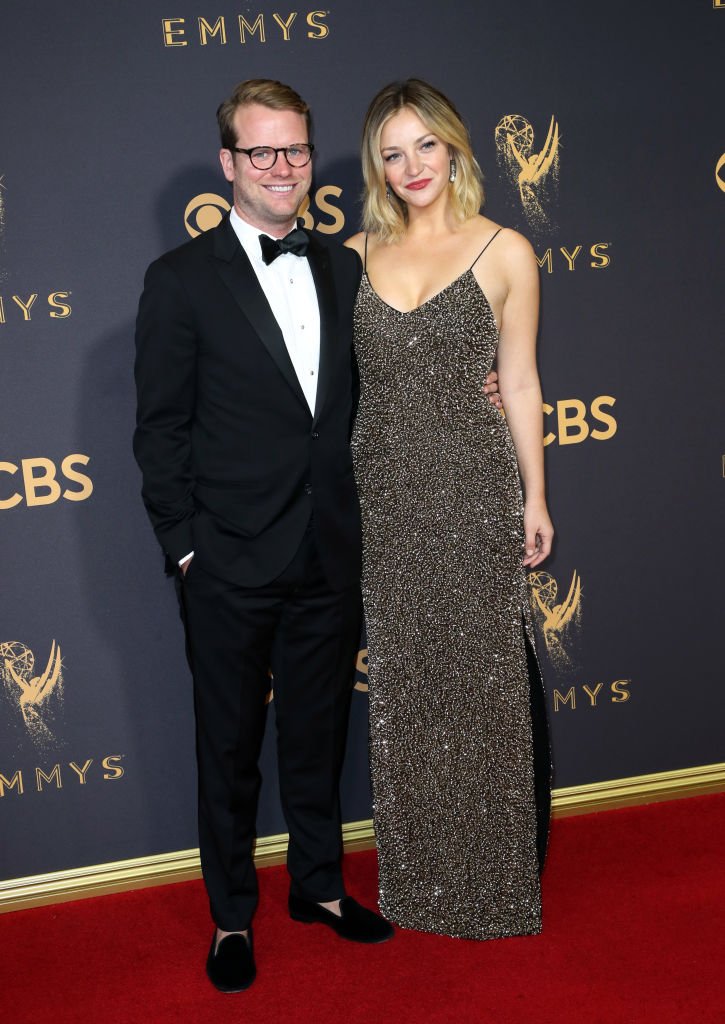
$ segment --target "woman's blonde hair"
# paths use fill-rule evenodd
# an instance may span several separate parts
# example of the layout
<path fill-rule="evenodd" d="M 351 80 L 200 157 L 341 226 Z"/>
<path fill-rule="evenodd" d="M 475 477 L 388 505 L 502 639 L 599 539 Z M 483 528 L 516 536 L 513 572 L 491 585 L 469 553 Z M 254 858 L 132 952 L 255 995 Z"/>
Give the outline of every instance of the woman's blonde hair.
<path fill-rule="evenodd" d="M 449 187 L 453 212 L 458 220 L 465 221 L 479 212 L 484 198 L 482 171 L 473 154 L 469 132 L 456 108 L 445 95 L 424 81 L 414 78 L 386 85 L 373 99 L 368 109 L 363 126 L 361 156 L 365 190 L 363 200 L 363 229 L 375 234 L 383 241 L 395 240 L 404 233 L 407 222 L 407 204 L 387 189 L 384 164 L 380 149 L 381 133 L 386 122 L 405 107 L 413 110 L 432 133 L 448 146 L 456 163 L 456 177 Z"/>

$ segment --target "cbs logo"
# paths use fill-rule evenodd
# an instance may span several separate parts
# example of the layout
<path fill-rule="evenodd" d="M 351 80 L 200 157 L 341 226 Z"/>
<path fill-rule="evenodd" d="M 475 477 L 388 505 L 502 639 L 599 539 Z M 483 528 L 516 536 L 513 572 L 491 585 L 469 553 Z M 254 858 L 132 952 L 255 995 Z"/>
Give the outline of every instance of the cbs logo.
<path fill-rule="evenodd" d="M 725 152 L 720 157 L 716 165 L 715 172 L 715 180 L 718 187 L 721 191 L 725 192 Z M 723 5 L 725 8 L 725 3 Z"/>
<path fill-rule="evenodd" d="M 10 509 L 24 502 L 30 507 L 53 504 L 62 498 L 69 501 L 78 502 L 86 500 L 93 493 L 93 484 L 89 476 L 79 471 L 78 466 L 87 466 L 90 460 L 88 456 L 81 454 L 70 454 L 63 459 L 60 465 L 60 474 L 55 464 L 51 459 L 39 457 L 22 459 L 19 466 L 11 462 L 0 461 L 0 510 Z M 8 482 L 12 493 L 8 495 Z M 14 479 L 6 480 L 5 475 Z M 59 474 L 64 484 L 58 480 Z M 22 491 L 19 487 L 22 478 Z"/>
<path fill-rule="evenodd" d="M 336 234 L 344 228 L 345 220 L 343 212 L 329 200 L 339 199 L 342 194 L 342 189 L 333 185 L 325 185 L 316 190 L 313 205 L 309 195 L 305 197 L 298 211 L 298 215 L 307 229 L 315 229 L 324 234 Z M 184 225 L 190 237 L 196 237 L 202 233 L 218 225 L 231 208 L 229 202 L 223 197 L 213 193 L 202 193 L 190 200 L 184 212 Z"/>
<path fill-rule="evenodd" d="M 196 237 L 202 233 L 218 225 L 222 220 L 224 215 L 230 211 L 231 207 L 228 201 L 222 197 L 213 193 L 204 193 L 196 196 L 188 203 L 184 213 L 184 226 L 191 237 Z"/>
<path fill-rule="evenodd" d="M 602 395 L 594 399 L 589 407 L 580 399 L 568 399 L 557 401 L 556 406 L 544 403 L 543 408 L 547 420 L 555 414 L 556 432 L 550 431 L 544 435 L 544 447 L 556 441 L 560 446 L 581 443 L 589 437 L 602 441 L 612 438 L 617 432 L 617 420 L 604 408 L 612 408 L 617 400 L 613 396 Z"/>

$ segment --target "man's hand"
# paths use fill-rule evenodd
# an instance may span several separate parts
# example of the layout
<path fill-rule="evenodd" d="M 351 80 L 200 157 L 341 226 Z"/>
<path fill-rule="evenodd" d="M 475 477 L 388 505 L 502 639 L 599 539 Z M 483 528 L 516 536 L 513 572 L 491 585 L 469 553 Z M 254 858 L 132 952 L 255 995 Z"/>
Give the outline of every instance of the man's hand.
<path fill-rule="evenodd" d="M 487 376 L 483 389 L 484 394 L 488 397 L 489 402 L 499 410 L 502 410 L 502 400 L 497 388 L 498 374 L 493 369 Z"/>

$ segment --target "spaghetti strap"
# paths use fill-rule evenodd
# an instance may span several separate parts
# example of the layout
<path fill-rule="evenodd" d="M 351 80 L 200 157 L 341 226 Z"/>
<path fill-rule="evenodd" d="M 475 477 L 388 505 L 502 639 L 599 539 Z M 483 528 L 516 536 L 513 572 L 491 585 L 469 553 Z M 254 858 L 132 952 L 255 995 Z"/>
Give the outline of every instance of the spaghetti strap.
<path fill-rule="evenodd" d="M 472 270 L 475 265 L 486 250 L 494 240 L 503 228 L 498 228 L 491 237 L 471 265 L 470 269 L 468 270 Z"/>
<path fill-rule="evenodd" d="M 364 272 L 366 273 L 367 254 L 368 246 L 368 234 L 366 231 L 365 235 L 364 252 L 364 257 L 363 264 Z"/>

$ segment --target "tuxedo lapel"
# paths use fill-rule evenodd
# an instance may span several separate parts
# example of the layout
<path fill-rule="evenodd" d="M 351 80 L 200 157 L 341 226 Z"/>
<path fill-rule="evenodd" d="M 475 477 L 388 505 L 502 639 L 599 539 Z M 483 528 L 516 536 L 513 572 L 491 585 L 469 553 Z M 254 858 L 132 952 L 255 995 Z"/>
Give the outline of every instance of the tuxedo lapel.
<path fill-rule="evenodd" d="M 308 405 L 287 350 L 283 336 L 252 266 L 227 217 L 215 230 L 213 248 L 213 262 L 217 271 L 246 318 L 252 326 L 294 393 L 308 410 Z"/>
<path fill-rule="evenodd" d="M 332 369 L 337 318 L 337 303 L 328 250 L 311 234 L 308 258 L 317 293 L 320 319 L 320 357 L 314 419 L 318 419 L 327 396 Z"/>

